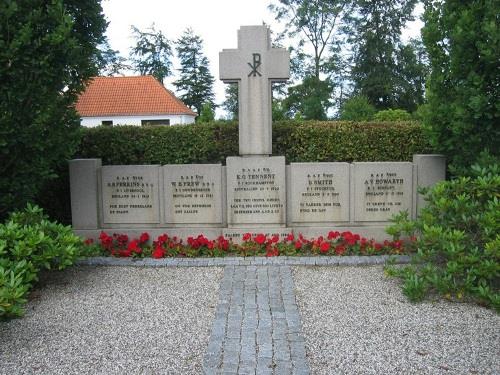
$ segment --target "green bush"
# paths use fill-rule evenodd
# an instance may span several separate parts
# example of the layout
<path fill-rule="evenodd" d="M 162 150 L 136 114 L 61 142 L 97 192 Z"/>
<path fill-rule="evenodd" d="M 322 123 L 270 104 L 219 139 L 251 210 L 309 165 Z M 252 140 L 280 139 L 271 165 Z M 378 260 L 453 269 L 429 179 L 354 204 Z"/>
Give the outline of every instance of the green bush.
<path fill-rule="evenodd" d="M 485 168 L 478 166 L 473 167 L 474 177 L 463 177 L 439 183 L 426 194 L 428 205 L 422 210 L 418 219 L 414 222 L 407 219 L 407 215 L 403 214 L 396 218 L 394 226 L 388 228 L 388 233 L 398 237 L 402 235 L 418 235 L 416 263 L 401 270 L 390 269 L 390 273 L 400 276 L 404 281 L 403 291 L 412 301 L 420 300 L 431 292 L 436 292 L 449 298 L 458 298 L 471 297 L 500 311 L 500 168 L 498 163 Z"/>
<path fill-rule="evenodd" d="M 48 221 L 42 210 L 38 207 L 29 205 L 25 211 L 13 213 L 7 222 L 0 226 L 0 319 L 4 319 L 22 315 L 27 294 L 36 280 L 40 269 L 62 269 L 72 264 L 81 254 L 82 248 L 82 241 L 72 233 L 71 227 Z"/>
<path fill-rule="evenodd" d="M 389 121 L 407 121 L 411 120 L 411 114 L 404 110 L 398 109 L 388 109 L 386 110 L 382 110 L 378 112 L 374 115 L 374 121 L 378 121 L 382 122 Z"/>
<path fill-rule="evenodd" d="M 376 111 L 375 107 L 371 104 L 366 96 L 355 96 L 350 98 L 345 102 L 343 104 L 340 109 L 340 119 L 346 121 L 371 121 Z"/>
<path fill-rule="evenodd" d="M 286 155 L 287 162 L 301 161 L 306 162 L 329 161 L 411 161 L 413 154 L 429 151 L 429 145 L 419 124 L 410 122 L 400 123 L 358 123 L 329 121 L 301 121 L 287 120 L 273 123 L 273 155 Z M 82 142 L 77 157 L 90 158 L 101 158 L 104 164 L 172 164 L 195 163 L 225 163 L 226 157 L 238 155 L 238 130 L 236 122 L 228 123 L 215 122 L 208 124 L 200 124 L 181 126 L 146 128 L 134 126 L 83 128 Z"/>

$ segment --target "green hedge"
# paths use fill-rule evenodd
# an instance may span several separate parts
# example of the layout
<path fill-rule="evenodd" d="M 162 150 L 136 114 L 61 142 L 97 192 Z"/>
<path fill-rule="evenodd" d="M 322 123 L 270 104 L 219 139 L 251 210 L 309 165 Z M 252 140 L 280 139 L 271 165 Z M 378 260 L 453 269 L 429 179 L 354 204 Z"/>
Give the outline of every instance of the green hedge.
<path fill-rule="evenodd" d="M 225 164 L 226 156 L 238 156 L 238 130 L 237 123 L 220 121 L 206 124 L 164 127 L 143 127 L 131 126 L 83 128 L 81 144 L 75 158 L 101 158 L 104 165 L 215 163 Z M 344 122 L 296 121 L 282 121 L 273 124 L 273 155 L 285 155 L 287 163 L 294 162 L 343 161 L 347 162 L 360 161 L 411 161 L 413 154 L 431 151 L 422 127 L 414 122 L 362 123 Z M 60 177 L 47 186 L 37 201 L 51 217 L 65 223 L 71 222 L 68 174 L 66 167 L 58 173 Z"/>
<path fill-rule="evenodd" d="M 393 123 L 366 123 L 309 121 L 305 122 L 287 121 L 275 123 L 273 127 L 273 155 L 285 155 L 287 162 L 344 161 L 411 161 L 413 154 L 428 152 L 430 148 L 422 128 L 418 123 L 407 122 Z M 196 125 L 147 128 L 134 126 L 102 127 L 83 129 L 83 135 L 78 157 L 89 158 L 102 158 L 104 164 L 173 164 L 196 163 L 225 163 L 225 157 L 238 155 L 238 129 L 236 123 L 216 122 L 204 125 Z"/>

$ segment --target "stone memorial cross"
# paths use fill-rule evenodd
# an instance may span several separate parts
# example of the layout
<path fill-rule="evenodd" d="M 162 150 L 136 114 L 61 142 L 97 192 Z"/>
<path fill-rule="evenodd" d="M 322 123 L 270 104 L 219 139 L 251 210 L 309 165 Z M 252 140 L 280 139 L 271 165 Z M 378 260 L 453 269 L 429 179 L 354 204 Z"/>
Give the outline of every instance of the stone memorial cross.
<path fill-rule="evenodd" d="M 238 49 L 224 49 L 219 55 L 219 69 L 220 79 L 227 83 L 238 82 L 239 118 L 239 154 L 243 156 L 260 155 L 272 155 L 272 101 L 271 86 L 272 82 L 286 81 L 289 77 L 290 54 L 284 48 L 271 48 L 270 37 L 270 29 L 266 26 L 242 26 L 238 32 Z"/>

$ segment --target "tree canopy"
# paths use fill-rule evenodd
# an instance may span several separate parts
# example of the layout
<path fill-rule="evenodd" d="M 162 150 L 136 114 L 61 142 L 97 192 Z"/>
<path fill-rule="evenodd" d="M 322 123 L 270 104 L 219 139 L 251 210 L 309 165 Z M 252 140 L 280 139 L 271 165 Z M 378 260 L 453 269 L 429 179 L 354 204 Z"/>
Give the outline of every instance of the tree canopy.
<path fill-rule="evenodd" d="M 213 87 L 214 79 L 209 70 L 209 62 L 207 58 L 203 53 L 202 38 L 194 34 L 192 29 L 188 27 L 176 43 L 176 51 L 180 62 L 179 77 L 174 83 L 180 95 L 181 100 L 188 106 L 195 110 L 200 116 L 203 105 L 208 103 L 213 109 L 215 108 Z"/>
<path fill-rule="evenodd" d="M 425 114 L 425 122 L 430 131 L 435 148 L 449 157 L 453 173 L 462 174 L 465 169 L 480 158 L 483 152 L 488 152 L 498 159 L 500 155 L 500 128 L 499 124 L 500 102 L 500 76 L 498 70 L 500 43 L 500 33 L 498 29 L 498 0 L 479 0 L 472 2 L 453 0 L 440 1 L 428 0 L 425 4 L 424 20 L 425 25 L 422 31 L 423 40 L 429 56 L 431 72 L 428 82 L 428 108 Z"/>
<path fill-rule="evenodd" d="M 54 0 L 49 2 L 40 0 L 26 1 L 7 0 L 0 3 L 0 112 L 0 217 L 4 217 L 9 211 L 25 206 L 26 202 L 34 199 L 41 188 L 54 174 L 55 167 L 71 156 L 77 144 L 79 123 L 73 105 L 86 80 L 97 74 L 96 58 L 98 45 L 104 41 L 103 34 L 107 25 L 103 15 L 100 0 Z"/>
<path fill-rule="evenodd" d="M 161 30 L 157 31 L 153 23 L 149 28 L 144 31 L 139 30 L 136 26 L 131 26 L 133 38 L 135 39 L 136 45 L 131 48 L 130 53 L 130 59 L 133 69 L 141 75 L 152 75 L 163 84 L 164 79 L 172 74 L 172 61 L 171 63 L 172 53 L 171 43 Z"/>

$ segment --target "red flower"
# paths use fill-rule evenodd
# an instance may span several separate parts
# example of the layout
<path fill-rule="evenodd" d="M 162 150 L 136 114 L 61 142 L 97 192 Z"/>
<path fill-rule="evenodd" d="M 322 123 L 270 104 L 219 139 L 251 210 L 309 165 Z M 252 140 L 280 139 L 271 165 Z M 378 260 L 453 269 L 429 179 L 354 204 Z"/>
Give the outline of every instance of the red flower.
<path fill-rule="evenodd" d="M 208 241 L 207 245 L 206 245 L 208 249 L 213 249 L 214 247 L 214 242 L 212 241 Z"/>
<path fill-rule="evenodd" d="M 168 235 L 167 234 L 163 234 L 158 237 L 157 242 L 160 244 L 162 244 L 168 241 L 169 239 Z"/>
<path fill-rule="evenodd" d="M 121 235 L 116 236 L 119 247 L 125 247 L 127 244 L 129 240 L 129 237 L 125 234 L 121 234 Z"/>
<path fill-rule="evenodd" d="M 289 233 L 286 238 L 285 241 L 294 241 L 294 235 L 293 233 Z"/>
<path fill-rule="evenodd" d="M 120 250 L 119 252 L 119 256 L 124 257 L 130 257 L 132 255 L 132 251 L 127 249 L 128 250 Z"/>
<path fill-rule="evenodd" d="M 111 250 L 113 246 L 113 237 L 112 237 L 108 235 L 104 232 L 101 232 L 99 238 L 101 242 L 101 246 L 108 250 Z"/>
<path fill-rule="evenodd" d="M 275 243 L 279 242 L 279 234 L 278 236 L 277 234 L 273 236 L 272 239 L 272 243 Z"/>
<path fill-rule="evenodd" d="M 302 245 L 301 241 L 297 240 L 299 241 L 296 241 L 294 245 L 297 250 L 301 249 Z"/>
<path fill-rule="evenodd" d="M 340 232 L 337 231 L 333 232 L 335 231 L 330 231 L 328 234 L 328 238 L 329 240 L 333 240 L 340 236 Z"/>
<path fill-rule="evenodd" d="M 320 246 L 320 252 L 324 254 L 328 252 L 330 248 L 330 243 L 328 242 L 322 242 Z"/>
<path fill-rule="evenodd" d="M 139 247 L 138 240 L 136 239 L 132 241 L 131 241 L 127 247 L 127 250 L 134 253 L 140 254 L 142 251 L 143 250 Z"/>
<path fill-rule="evenodd" d="M 94 242 L 95 241 L 91 238 L 87 238 L 84 242 L 85 245 L 92 245 Z"/>
<path fill-rule="evenodd" d="M 261 245 L 265 243 L 266 239 L 266 236 L 263 234 L 258 234 L 254 239 L 256 243 Z"/>
<path fill-rule="evenodd" d="M 150 237 L 148 233 L 144 232 L 145 233 L 142 233 L 139 239 L 139 241 L 141 244 L 145 243 L 150 240 L 149 239 Z"/>
<path fill-rule="evenodd" d="M 342 245 L 337 245 L 335 248 L 335 253 L 338 255 L 343 255 L 345 252 L 345 247 Z"/>
<path fill-rule="evenodd" d="M 154 249 L 152 253 L 152 257 L 156 259 L 163 258 L 165 255 L 165 251 L 162 247 L 157 245 L 155 249 Z"/>
<path fill-rule="evenodd" d="M 229 248 L 229 241 L 222 236 L 219 236 L 217 240 L 217 246 L 221 249 L 225 251 L 227 251 Z"/>
<path fill-rule="evenodd" d="M 275 247 L 269 247 L 266 252 L 266 257 L 280 256 L 279 255 L 279 250 Z"/>
<path fill-rule="evenodd" d="M 251 240 L 251 233 L 247 233 L 243 234 L 243 238 L 242 236 L 243 241 L 247 241 Z"/>

